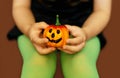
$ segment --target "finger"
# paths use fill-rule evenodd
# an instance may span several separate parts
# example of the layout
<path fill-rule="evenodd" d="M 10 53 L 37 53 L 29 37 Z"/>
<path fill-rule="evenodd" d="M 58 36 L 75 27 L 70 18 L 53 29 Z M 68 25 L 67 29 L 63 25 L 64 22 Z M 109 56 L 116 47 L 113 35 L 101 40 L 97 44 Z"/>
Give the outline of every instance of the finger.
<path fill-rule="evenodd" d="M 39 52 L 43 54 L 47 54 L 51 53 L 56 49 L 52 47 L 48 48 L 45 48 L 40 50 Z"/>
<path fill-rule="evenodd" d="M 68 29 L 68 30 L 72 31 L 74 27 L 70 25 L 65 25 Z"/>
<path fill-rule="evenodd" d="M 81 37 L 75 37 L 77 38 L 72 38 L 68 39 L 66 43 L 69 44 L 74 45 L 79 44 L 83 42 L 83 38 Z"/>
<path fill-rule="evenodd" d="M 51 47 L 43 47 L 39 45 L 35 44 L 34 45 L 37 51 L 41 54 L 47 54 L 52 52 L 57 48 Z"/>
<path fill-rule="evenodd" d="M 38 37 L 34 38 L 34 37 L 30 40 L 33 42 L 40 45 L 41 44 L 45 44 L 49 41 L 48 40 L 47 38 L 40 38 Z"/>
<path fill-rule="evenodd" d="M 60 50 L 68 54 L 73 54 L 73 52 L 60 48 L 57 48 Z"/>
<path fill-rule="evenodd" d="M 72 32 L 76 30 L 76 26 L 66 25 L 65 25 L 68 29 L 71 33 Z"/>
<path fill-rule="evenodd" d="M 47 23 L 43 22 L 38 22 L 40 23 L 36 23 L 35 26 L 40 29 L 44 29 L 49 26 Z"/>
<path fill-rule="evenodd" d="M 47 48 L 41 48 L 39 51 L 40 54 L 47 54 L 51 53 L 56 49 L 54 47 L 51 47 Z"/>
<path fill-rule="evenodd" d="M 85 42 L 84 42 L 80 44 L 75 46 L 74 44 L 74 46 L 68 45 L 63 46 L 63 49 L 68 50 L 66 51 L 77 52 L 79 51 L 85 46 Z"/>
<path fill-rule="evenodd" d="M 76 26 L 66 25 L 66 26 L 72 35 L 75 37 L 82 36 L 79 34 L 82 34 L 77 32 L 80 32 L 80 28 Z M 79 30 L 78 31 L 78 29 L 79 29 Z"/>

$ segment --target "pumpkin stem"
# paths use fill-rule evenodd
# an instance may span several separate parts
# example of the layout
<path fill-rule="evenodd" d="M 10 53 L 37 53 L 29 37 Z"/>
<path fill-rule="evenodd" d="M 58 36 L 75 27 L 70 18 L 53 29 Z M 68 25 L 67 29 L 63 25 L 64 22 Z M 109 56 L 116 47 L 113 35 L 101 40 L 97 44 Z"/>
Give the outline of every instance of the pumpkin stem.
<path fill-rule="evenodd" d="M 55 23 L 56 26 L 61 25 L 59 21 L 59 15 L 56 15 L 56 25 Z"/>

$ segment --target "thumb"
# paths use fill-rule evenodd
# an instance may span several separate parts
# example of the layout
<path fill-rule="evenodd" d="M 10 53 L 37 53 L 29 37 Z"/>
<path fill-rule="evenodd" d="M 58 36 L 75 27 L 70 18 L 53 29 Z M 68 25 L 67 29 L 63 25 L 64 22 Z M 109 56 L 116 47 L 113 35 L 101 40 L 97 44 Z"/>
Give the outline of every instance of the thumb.
<path fill-rule="evenodd" d="M 37 28 L 38 27 L 40 29 L 44 29 L 48 27 L 49 25 L 45 22 L 39 22 L 35 24 Z"/>
<path fill-rule="evenodd" d="M 66 25 L 65 25 L 70 32 L 73 32 L 74 31 L 74 27 L 76 26 Z"/>

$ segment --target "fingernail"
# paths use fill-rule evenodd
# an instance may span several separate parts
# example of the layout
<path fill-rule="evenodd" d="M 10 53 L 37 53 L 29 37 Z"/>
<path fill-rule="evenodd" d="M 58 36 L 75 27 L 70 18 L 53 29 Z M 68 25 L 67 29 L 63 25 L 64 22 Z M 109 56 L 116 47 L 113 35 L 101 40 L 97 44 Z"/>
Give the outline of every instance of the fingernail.
<path fill-rule="evenodd" d="M 45 42 L 48 42 L 48 39 L 45 38 Z"/>
<path fill-rule="evenodd" d="M 63 49 L 67 48 L 65 47 L 67 46 L 63 46 Z"/>
<path fill-rule="evenodd" d="M 84 43 L 83 41 L 82 45 L 86 44 Z"/>
<path fill-rule="evenodd" d="M 69 43 L 68 39 L 66 42 L 67 43 Z"/>
<path fill-rule="evenodd" d="M 53 48 L 52 46 L 52 50 L 55 50 L 54 46 Z"/>

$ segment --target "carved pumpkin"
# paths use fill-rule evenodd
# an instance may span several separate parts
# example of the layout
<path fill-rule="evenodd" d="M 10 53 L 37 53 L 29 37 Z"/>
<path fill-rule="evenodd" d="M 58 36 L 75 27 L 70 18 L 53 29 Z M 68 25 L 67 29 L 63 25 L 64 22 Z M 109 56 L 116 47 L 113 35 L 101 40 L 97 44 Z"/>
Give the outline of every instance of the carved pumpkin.
<path fill-rule="evenodd" d="M 58 16 L 57 14 L 56 25 L 50 25 L 44 30 L 43 37 L 48 39 L 50 41 L 46 44 L 49 46 L 54 47 L 61 47 L 66 44 L 66 41 L 69 37 L 69 32 L 67 28 L 63 25 L 62 26 L 59 22 Z"/>

